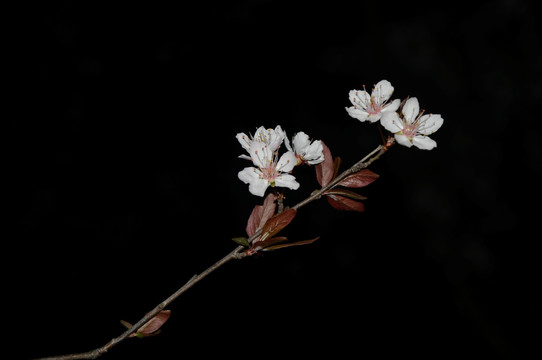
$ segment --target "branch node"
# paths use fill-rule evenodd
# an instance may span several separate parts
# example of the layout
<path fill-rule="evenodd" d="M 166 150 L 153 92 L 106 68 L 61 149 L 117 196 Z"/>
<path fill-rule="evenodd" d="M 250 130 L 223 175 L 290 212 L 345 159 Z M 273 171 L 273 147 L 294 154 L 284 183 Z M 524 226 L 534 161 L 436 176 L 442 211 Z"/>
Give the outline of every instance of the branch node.
<path fill-rule="evenodd" d="M 247 255 L 245 251 L 241 252 L 239 252 L 232 254 L 232 258 L 237 260 L 242 259 L 247 256 Z"/>

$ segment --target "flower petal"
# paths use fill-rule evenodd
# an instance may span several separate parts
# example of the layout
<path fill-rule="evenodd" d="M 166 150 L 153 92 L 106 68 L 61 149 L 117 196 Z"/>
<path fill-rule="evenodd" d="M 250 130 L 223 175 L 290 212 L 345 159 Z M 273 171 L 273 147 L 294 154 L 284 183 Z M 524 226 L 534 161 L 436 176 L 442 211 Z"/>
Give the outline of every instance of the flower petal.
<path fill-rule="evenodd" d="M 269 132 L 269 145 L 272 151 L 273 151 L 279 148 L 286 136 L 285 130 L 284 132 L 279 124 L 278 124 L 274 130 L 270 129 Z"/>
<path fill-rule="evenodd" d="M 371 101 L 371 95 L 369 94 L 364 90 L 351 90 L 349 93 L 349 98 L 353 106 L 354 105 L 360 107 L 363 109 L 367 109 L 367 108 Z"/>
<path fill-rule="evenodd" d="M 375 100 L 380 104 L 384 103 L 385 102 L 390 98 L 393 93 L 394 89 L 390 82 L 386 80 L 382 80 L 376 84 L 372 92 L 372 95 Z"/>
<path fill-rule="evenodd" d="M 297 154 L 302 155 L 305 153 L 310 145 L 310 140 L 308 135 L 303 132 L 300 132 L 296 134 L 292 140 L 293 148 Z"/>
<path fill-rule="evenodd" d="M 249 183 L 249 191 L 254 195 L 263 197 L 267 188 L 270 185 L 267 181 L 261 178 L 261 171 L 253 167 L 247 167 L 238 173 L 238 178 L 245 183 Z"/>
<path fill-rule="evenodd" d="M 264 168 L 268 166 L 269 161 L 271 161 L 273 155 L 273 151 L 264 143 L 259 141 L 253 140 L 251 144 L 250 143 L 249 153 L 251 157 L 254 164 L 260 168 Z"/>
<path fill-rule="evenodd" d="M 300 184 L 296 181 L 294 176 L 290 174 L 280 174 L 275 180 L 275 186 L 284 187 L 286 187 L 290 189 L 295 190 L 299 188 Z"/>
<path fill-rule="evenodd" d="M 381 113 L 382 112 L 393 112 L 397 111 L 400 106 L 401 101 L 399 100 L 401 99 L 396 99 L 382 107 Z"/>
<path fill-rule="evenodd" d="M 251 160 L 253 159 L 249 156 L 244 154 L 240 155 L 237 157 L 243 159 L 247 160 Z"/>
<path fill-rule="evenodd" d="M 258 196 L 263 197 L 267 188 L 268 188 L 269 184 L 266 180 L 262 179 L 258 179 L 249 184 L 249 192 L 256 196 Z"/>
<path fill-rule="evenodd" d="M 395 139 L 399 144 L 410 148 L 412 145 L 412 143 L 408 137 L 404 135 L 400 134 L 395 134 Z"/>
<path fill-rule="evenodd" d="M 238 173 L 238 178 L 242 181 L 247 184 L 252 182 L 255 179 L 259 178 L 261 171 L 253 167 L 246 167 Z"/>
<path fill-rule="evenodd" d="M 254 134 L 253 139 L 253 140 L 258 141 L 264 142 L 264 140 L 266 137 L 266 133 L 267 131 L 265 127 L 264 126 L 260 126 L 256 131 Z"/>
<path fill-rule="evenodd" d="M 322 144 L 320 140 L 316 140 L 310 145 L 303 157 L 310 165 L 314 165 L 319 163 L 323 161 L 324 159 L 323 148 Z"/>
<path fill-rule="evenodd" d="M 352 106 L 353 107 L 345 108 L 348 113 L 351 117 L 355 118 L 363 122 L 367 120 L 369 115 L 367 112 L 356 108 Z"/>
<path fill-rule="evenodd" d="M 272 151 L 274 151 L 279 148 L 283 141 L 285 137 L 285 133 L 279 125 L 274 129 L 267 129 L 262 126 L 257 129 L 252 140 L 264 143 L 269 146 Z"/>
<path fill-rule="evenodd" d="M 420 149 L 425 150 L 431 150 L 437 146 L 437 143 L 433 140 L 426 136 L 418 135 L 412 139 L 412 143 L 417 147 Z"/>
<path fill-rule="evenodd" d="M 394 134 L 399 132 L 403 130 L 404 126 L 404 125 L 398 114 L 395 112 L 387 112 L 383 114 L 382 113 L 381 124 L 386 130 L 387 130 Z"/>
<path fill-rule="evenodd" d="M 417 99 L 418 98 L 412 97 L 407 100 L 404 105 L 402 111 L 403 116 L 404 114 L 404 119 L 406 120 L 408 124 L 412 124 L 416 119 L 419 113 L 419 103 Z"/>
<path fill-rule="evenodd" d="M 427 114 L 429 115 L 424 115 L 419 119 L 418 123 L 420 124 L 417 130 L 420 133 L 424 135 L 430 135 L 437 131 L 441 127 L 443 123 L 442 117 L 438 114 Z"/>
<path fill-rule="evenodd" d="M 292 147 L 288 138 L 285 132 L 284 142 L 286 147 L 288 151 L 293 151 Z"/>
<path fill-rule="evenodd" d="M 371 123 L 372 123 L 376 122 L 382 118 L 382 114 L 383 113 L 379 112 L 376 114 L 371 114 L 369 115 L 367 120 Z"/>
<path fill-rule="evenodd" d="M 277 170 L 283 172 L 291 172 L 297 163 L 297 158 L 294 152 L 292 151 L 288 151 L 282 155 L 277 164 L 276 167 Z"/>
<path fill-rule="evenodd" d="M 244 133 L 238 133 L 236 136 L 236 137 L 240 144 L 245 150 L 249 151 L 249 149 L 251 141 L 250 137 L 248 136 Z"/>

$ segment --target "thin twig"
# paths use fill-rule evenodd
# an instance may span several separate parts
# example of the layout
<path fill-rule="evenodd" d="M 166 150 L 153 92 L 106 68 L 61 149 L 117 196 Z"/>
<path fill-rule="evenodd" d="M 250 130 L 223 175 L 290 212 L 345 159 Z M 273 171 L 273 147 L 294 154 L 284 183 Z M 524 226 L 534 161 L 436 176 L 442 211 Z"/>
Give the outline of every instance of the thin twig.
<path fill-rule="evenodd" d="M 88 352 L 75 354 L 42 358 L 41 360 L 64 360 L 87 359 L 95 359 L 102 355 L 114 346 L 126 339 L 144 325 L 188 289 L 217 269 L 229 261 L 236 258 L 239 251 L 245 248 L 239 245 L 237 248 L 208 268 L 200 274 L 194 276 L 180 288 L 143 317 L 136 323 L 119 336 L 113 339 L 103 346 Z"/>
<path fill-rule="evenodd" d="M 144 325 L 187 290 L 217 269 L 231 260 L 243 258 L 245 247 L 239 245 L 231 252 L 199 274 L 195 275 L 176 291 L 119 336 L 113 339 L 103 346 L 87 352 L 74 354 L 42 358 L 37 360 L 67 360 L 90 359 L 95 359 L 99 357 L 140 329 Z M 328 184 L 319 190 L 314 192 L 308 197 L 291 208 L 296 210 L 321 197 L 327 191 L 339 185 L 346 177 L 367 167 L 384 153 L 386 152 L 389 146 L 384 146 L 380 145 L 365 157 L 351 167 L 340 174 Z M 251 243 L 260 236 L 262 230 L 260 227 L 247 241 Z"/>
<path fill-rule="evenodd" d="M 380 145 L 379 146 L 353 166 L 341 173 L 328 184 L 317 191 L 313 192 L 310 196 L 294 206 L 292 208 L 297 210 L 301 207 L 315 200 L 320 198 L 325 192 L 332 189 L 340 184 L 340 182 L 350 175 L 359 171 L 367 167 L 374 161 L 378 159 L 382 154 L 388 150 L 388 147 Z"/>

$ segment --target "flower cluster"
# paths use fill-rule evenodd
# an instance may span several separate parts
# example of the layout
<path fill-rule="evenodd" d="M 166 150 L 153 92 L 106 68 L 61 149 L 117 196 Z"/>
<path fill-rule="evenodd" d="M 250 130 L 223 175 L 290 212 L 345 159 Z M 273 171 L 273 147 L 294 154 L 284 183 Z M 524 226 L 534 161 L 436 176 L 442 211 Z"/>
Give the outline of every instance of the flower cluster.
<path fill-rule="evenodd" d="M 263 197 L 268 187 L 284 187 L 295 190 L 299 188 L 299 184 L 291 173 L 295 166 L 305 164 L 313 165 L 324 161 L 323 148 L 320 140 L 312 141 L 303 131 L 294 135 L 291 144 L 285 132 L 279 125 L 272 129 L 267 129 L 263 126 L 258 128 L 253 136 L 240 133 L 236 135 L 237 140 L 248 153 L 238 156 L 244 159 L 251 160 L 254 166 L 245 168 L 237 174 L 239 179 L 249 185 L 249 191 L 254 195 Z M 279 156 L 279 149 L 284 142 L 287 151 Z"/>
<path fill-rule="evenodd" d="M 291 173 L 295 167 L 303 164 L 312 165 L 321 164 L 325 159 L 325 146 L 321 140 L 311 141 L 308 135 L 303 132 L 299 132 L 290 140 L 281 126 L 277 126 L 273 129 L 260 126 L 252 136 L 244 133 L 237 133 L 236 138 L 247 153 L 238 157 L 251 161 L 253 166 L 246 167 L 238 173 L 238 178 L 249 186 L 249 190 L 252 194 L 263 197 L 269 187 L 283 187 L 296 190 L 300 185 Z M 370 94 L 366 90 L 364 85 L 363 90 L 350 90 L 349 96 L 352 106 L 345 109 L 350 116 L 362 122 L 379 123 L 385 129 L 394 135 L 388 138 L 388 146 L 395 141 L 399 144 L 408 147 L 414 146 L 420 149 L 430 150 L 436 147 L 437 143 L 429 137 L 443 125 L 443 118 L 438 114 L 425 114 L 420 108 L 417 98 L 408 98 L 403 101 L 396 99 L 391 100 L 394 88 L 389 81 L 383 80 L 375 84 Z M 334 168 L 329 160 L 325 168 L 331 172 Z M 281 145 L 285 145 L 286 151 L 280 154 Z"/>
<path fill-rule="evenodd" d="M 382 80 L 375 85 L 370 95 L 365 89 L 361 91 L 357 90 L 350 91 L 349 96 L 352 106 L 346 109 L 349 115 L 361 121 L 376 122 L 380 120 L 380 124 L 394 135 L 395 140 L 400 144 L 404 146 L 410 147 L 414 145 L 420 149 L 431 150 L 437 146 L 436 142 L 427 136 L 432 134 L 442 126 L 443 122 L 441 115 L 437 114 L 431 114 L 423 115 L 423 109 L 420 113 L 419 101 L 414 97 L 406 99 L 402 104 L 398 98 L 389 103 L 388 102 L 393 93 L 394 89 L 390 82 L 386 80 Z"/>

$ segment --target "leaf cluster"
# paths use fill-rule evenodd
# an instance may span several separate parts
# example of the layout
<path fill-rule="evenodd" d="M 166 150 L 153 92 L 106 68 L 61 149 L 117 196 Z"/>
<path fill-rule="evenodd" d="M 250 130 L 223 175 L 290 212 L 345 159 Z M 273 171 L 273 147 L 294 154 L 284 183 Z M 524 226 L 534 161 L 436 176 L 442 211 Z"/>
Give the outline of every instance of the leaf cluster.
<path fill-rule="evenodd" d="M 343 187 L 334 187 L 324 192 L 330 205 L 339 210 L 348 211 L 355 211 L 362 212 L 366 209 L 361 201 L 366 199 L 366 197 L 345 188 L 361 188 L 366 186 L 378 179 L 379 175 L 367 169 L 363 169 L 346 177 L 338 185 Z M 322 142 L 324 149 L 324 161 L 316 166 L 316 174 L 318 183 L 323 187 L 331 183 L 338 175 L 341 162 L 340 157 L 333 158 L 329 148 Z"/>

